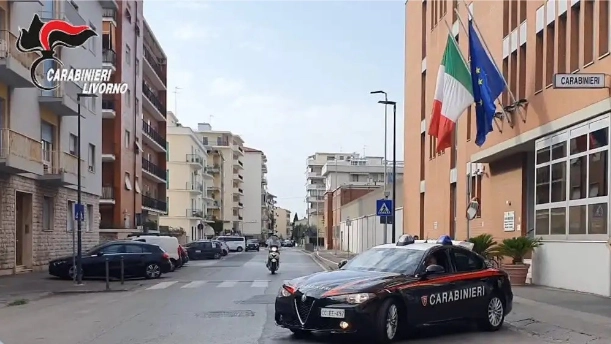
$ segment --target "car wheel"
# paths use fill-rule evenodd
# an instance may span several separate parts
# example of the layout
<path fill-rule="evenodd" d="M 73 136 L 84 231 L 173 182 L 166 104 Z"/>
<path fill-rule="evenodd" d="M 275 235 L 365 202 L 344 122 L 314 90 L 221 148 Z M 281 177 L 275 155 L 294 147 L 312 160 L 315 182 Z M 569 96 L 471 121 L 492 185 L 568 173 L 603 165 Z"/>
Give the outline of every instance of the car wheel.
<path fill-rule="evenodd" d="M 176 270 L 175 269 L 180 267 L 178 261 L 174 259 L 171 259 L 172 267 L 172 271 Z"/>
<path fill-rule="evenodd" d="M 223 256 L 227 256 L 228 255 L 228 251 L 227 250 L 223 250 Z"/>
<path fill-rule="evenodd" d="M 290 329 L 290 330 L 296 338 L 305 338 L 311 336 L 312 333 L 310 331 L 297 329 Z"/>
<path fill-rule="evenodd" d="M 221 254 L 217 252 L 217 253 L 214 254 L 214 259 L 220 259 L 221 258 Z"/>
<path fill-rule="evenodd" d="M 67 276 L 65 276 L 69 279 L 74 280 L 75 276 L 75 272 L 76 270 L 74 266 L 70 266 L 69 270 L 68 268 Z"/>
<path fill-rule="evenodd" d="M 237 252 L 242 252 L 243 250 L 243 248 L 242 247 L 238 247 L 237 250 Z"/>
<path fill-rule="evenodd" d="M 156 263 L 148 263 L 145 269 L 145 278 L 148 279 L 156 279 L 161 277 L 161 270 L 160 266 Z"/>
<path fill-rule="evenodd" d="M 391 299 L 388 299 L 380 306 L 373 335 L 376 343 L 390 343 L 398 337 L 399 329 L 399 308 L 395 301 Z"/>
<path fill-rule="evenodd" d="M 495 331 L 499 330 L 502 326 L 504 322 L 504 306 L 503 302 L 495 292 L 488 301 L 485 313 L 482 317 L 479 324 L 480 329 L 487 331 Z"/>

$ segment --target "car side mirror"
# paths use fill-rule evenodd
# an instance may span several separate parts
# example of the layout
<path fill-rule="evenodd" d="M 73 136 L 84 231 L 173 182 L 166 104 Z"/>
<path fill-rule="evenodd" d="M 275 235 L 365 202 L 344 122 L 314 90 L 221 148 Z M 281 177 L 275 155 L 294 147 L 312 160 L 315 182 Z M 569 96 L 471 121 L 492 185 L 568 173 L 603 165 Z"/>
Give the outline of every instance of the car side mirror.
<path fill-rule="evenodd" d="M 428 266 L 425 271 L 425 275 L 430 275 L 441 274 L 445 273 L 445 270 L 443 266 L 433 264 Z"/>
<path fill-rule="evenodd" d="M 338 269 L 340 269 L 347 264 L 348 261 L 344 259 L 345 260 L 341 260 L 338 264 Z"/>

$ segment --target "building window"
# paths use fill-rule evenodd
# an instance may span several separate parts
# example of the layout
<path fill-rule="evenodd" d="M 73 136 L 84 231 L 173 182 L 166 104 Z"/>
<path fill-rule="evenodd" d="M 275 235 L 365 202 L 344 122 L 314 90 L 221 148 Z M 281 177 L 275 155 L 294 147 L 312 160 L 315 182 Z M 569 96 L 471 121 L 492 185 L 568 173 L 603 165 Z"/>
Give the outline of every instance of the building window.
<path fill-rule="evenodd" d="M 77 142 L 78 140 L 76 135 L 70 134 L 69 137 L 69 152 L 70 154 L 75 156 L 78 154 L 77 147 Z"/>
<path fill-rule="evenodd" d="M 539 91 L 543 90 L 543 82 L 544 78 L 543 76 L 544 70 L 543 66 L 544 66 L 543 60 L 544 46 L 544 42 L 543 31 L 539 31 L 536 35 L 535 50 L 536 48 L 535 57 L 535 74 L 534 78 L 535 82 L 535 92 L 539 92 Z"/>
<path fill-rule="evenodd" d="M 125 94 L 125 99 L 126 105 L 127 107 L 131 107 L 131 91 L 128 89 Z"/>
<path fill-rule="evenodd" d="M 569 38 L 567 35 L 568 34 L 567 29 L 567 17 L 568 17 L 567 13 L 563 13 L 558 19 L 558 51 L 563 52 L 567 51 L 567 42 Z M 558 66 L 557 73 L 567 73 L 567 55 L 563 54 L 559 54 L 558 59 Z"/>
<path fill-rule="evenodd" d="M 130 175 L 128 172 L 125 172 L 124 182 L 125 188 L 126 190 L 131 191 L 132 189 L 132 187 Z"/>
<path fill-rule="evenodd" d="M 139 76 L 140 74 L 140 70 L 139 72 L 140 66 L 140 64 L 139 59 L 136 59 L 135 62 L 135 72 L 136 76 Z"/>
<path fill-rule="evenodd" d="M 608 210 L 608 163 L 609 117 L 606 116 L 542 139 L 537 141 L 535 160 L 536 167 L 535 180 L 536 188 L 535 211 L 535 235 L 551 235 L 553 239 L 595 240 L 608 238 L 607 218 Z"/>
<path fill-rule="evenodd" d="M 87 41 L 87 45 L 88 49 L 94 56 L 96 55 L 97 41 L 98 36 L 92 36 L 94 37 L 90 37 Z M 90 22 L 89 21 L 89 26 L 93 31 L 97 31 L 96 27 Z"/>
<path fill-rule="evenodd" d="M 130 136 L 130 132 L 127 130 L 125 130 L 124 141 L 125 139 L 125 147 L 128 148 L 130 147 L 131 140 Z"/>
<path fill-rule="evenodd" d="M 478 211 L 477 209 L 476 217 L 481 217 L 482 199 L 482 175 L 477 174 L 479 175 L 471 175 L 470 188 L 470 195 L 471 199 L 469 200 L 467 201 L 470 202 L 474 198 L 476 198 L 479 204 Z"/>
<path fill-rule="evenodd" d="M 599 9 L 598 24 L 599 24 L 598 31 L 598 38 L 599 42 L 598 53 L 600 57 L 604 56 L 605 54 L 609 53 L 609 44 L 611 27 L 610 26 L 610 8 L 609 1 L 604 1 L 599 1 Z"/>
<path fill-rule="evenodd" d="M 42 156 L 43 164 L 51 166 L 53 163 L 52 159 L 54 154 L 53 149 L 53 144 L 55 136 L 55 127 L 47 122 L 41 121 L 41 134 Z"/>
<path fill-rule="evenodd" d="M 546 72 L 545 81 L 547 86 L 552 85 L 553 81 L 555 60 L 555 22 L 552 22 L 547 26 L 546 31 L 546 46 L 545 65 L 546 63 L 545 74 Z"/>
<path fill-rule="evenodd" d="M 584 21 L 583 49 L 584 65 L 592 63 L 594 59 L 594 0 L 584 0 L 583 3 L 585 14 L 584 12 L 584 17 L 589 19 Z"/>
<path fill-rule="evenodd" d="M 87 231 L 91 231 L 94 227 L 94 209 L 93 205 L 87 205 L 86 211 L 86 215 L 85 220 L 86 218 L 86 229 Z"/>
<path fill-rule="evenodd" d="M 74 230 L 75 226 L 75 202 L 69 200 L 67 203 L 67 231 L 71 232 L 72 231 Z"/>
<path fill-rule="evenodd" d="M 572 6 L 570 10 L 570 46 L 568 50 L 570 51 L 570 71 L 575 72 L 579 70 L 579 60 L 581 32 L 580 21 L 580 2 L 578 2 Z"/>
<path fill-rule="evenodd" d="M 125 53 L 126 61 L 127 65 L 131 65 L 131 47 L 130 49 L 129 45 L 126 45 Z"/>
<path fill-rule="evenodd" d="M 89 144 L 88 155 L 88 168 L 89 172 L 94 173 L 95 171 L 95 156 L 96 158 L 95 151 L 95 145 L 91 144 Z"/>
<path fill-rule="evenodd" d="M 42 214 L 42 227 L 43 231 L 53 231 L 54 205 L 54 199 L 51 197 L 45 196 L 43 197 Z"/>

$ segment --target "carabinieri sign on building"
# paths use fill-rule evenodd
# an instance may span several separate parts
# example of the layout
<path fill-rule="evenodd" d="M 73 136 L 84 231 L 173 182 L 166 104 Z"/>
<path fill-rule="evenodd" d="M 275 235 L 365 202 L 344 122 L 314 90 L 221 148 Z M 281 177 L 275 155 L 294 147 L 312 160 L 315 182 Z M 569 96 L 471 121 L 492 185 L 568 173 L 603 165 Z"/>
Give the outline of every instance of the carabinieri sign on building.
<path fill-rule="evenodd" d="M 559 89 L 598 89 L 606 87 L 606 75 L 602 73 L 584 73 L 582 74 L 554 74 L 554 80 L 553 87 Z"/>

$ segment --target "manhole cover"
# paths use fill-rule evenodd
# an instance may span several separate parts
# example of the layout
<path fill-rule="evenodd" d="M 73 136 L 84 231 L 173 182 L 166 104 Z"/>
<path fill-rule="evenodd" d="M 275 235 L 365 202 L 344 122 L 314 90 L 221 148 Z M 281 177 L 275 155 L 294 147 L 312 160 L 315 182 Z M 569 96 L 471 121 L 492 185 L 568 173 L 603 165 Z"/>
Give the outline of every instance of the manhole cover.
<path fill-rule="evenodd" d="M 240 304 L 261 305 L 267 305 L 274 304 L 276 299 L 275 295 L 256 295 L 248 299 L 239 301 L 235 301 L 236 304 Z"/>
<path fill-rule="evenodd" d="M 198 317 L 207 318 L 222 318 L 245 317 L 250 317 L 255 315 L 256 314 L 252 311 L 248 310 L 239 310 L 235 311 L 215 311 L 202 313 L 198 314 Z"/>

